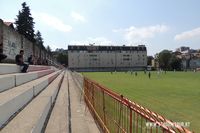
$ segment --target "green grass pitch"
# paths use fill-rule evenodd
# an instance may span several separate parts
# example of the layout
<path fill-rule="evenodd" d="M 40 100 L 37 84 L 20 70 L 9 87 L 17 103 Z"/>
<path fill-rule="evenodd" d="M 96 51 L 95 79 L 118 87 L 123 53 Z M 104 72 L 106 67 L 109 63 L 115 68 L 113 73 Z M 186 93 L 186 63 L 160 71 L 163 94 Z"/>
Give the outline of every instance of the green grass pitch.
<path fill-rule="evenodd" d="M 137 72 L 137 76 L 135 76 L 135 73 L 116 72 L 110 73 L 112 72 L 90 72 L 86 73 L 81 73 L 85 76 L 96 81 L 118 93 L 123 95 L 133 101 L 138 103 L 143 106 L 149 109 L 162 115 L 168 119 L 172 120 L 175 122 L 190 122 L 190 126 L 189 129 L 196 132 L 200 132 L 200 72 L 168 72 L 165 74 L 164 72 L 159 74 L 156 72 L 151 72 L 151 79 L 148 78 L 148 73 L 144 74 L 144 72 Z"/>

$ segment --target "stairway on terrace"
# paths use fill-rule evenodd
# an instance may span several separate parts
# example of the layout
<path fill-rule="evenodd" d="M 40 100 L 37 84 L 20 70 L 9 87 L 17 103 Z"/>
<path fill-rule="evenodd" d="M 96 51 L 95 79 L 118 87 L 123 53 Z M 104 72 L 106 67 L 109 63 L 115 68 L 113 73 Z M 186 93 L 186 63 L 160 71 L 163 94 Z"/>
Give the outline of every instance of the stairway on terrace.
<path fill-rule="evenodd" d="M 73 80 L 72 76 L 68 70 L 60 70 L 52 66 L 43 66 L 31 65 L 29 68 L 27 73 L 20 73 L 20 67 L 16 65 L 12 64 L 0 64 L 0 133 L 38 133 L 42 132 L 51 133 L 62 133 L 67 132 L 80 133 L 96 133 L 100 132 L 93 119 L 86 107 L 83 100 L 80 102 L 80 93 L 77 86 Z"/>

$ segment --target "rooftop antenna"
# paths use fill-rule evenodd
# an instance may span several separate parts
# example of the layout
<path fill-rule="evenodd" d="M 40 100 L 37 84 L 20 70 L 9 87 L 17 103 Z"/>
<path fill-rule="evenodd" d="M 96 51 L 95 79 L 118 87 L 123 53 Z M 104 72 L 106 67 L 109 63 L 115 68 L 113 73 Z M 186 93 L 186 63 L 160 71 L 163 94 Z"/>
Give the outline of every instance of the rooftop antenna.
<path fill-rule="evenodd" d="M 92 43 L 88 45 L 93 46 L 94 46 L 95 43 Z"/>

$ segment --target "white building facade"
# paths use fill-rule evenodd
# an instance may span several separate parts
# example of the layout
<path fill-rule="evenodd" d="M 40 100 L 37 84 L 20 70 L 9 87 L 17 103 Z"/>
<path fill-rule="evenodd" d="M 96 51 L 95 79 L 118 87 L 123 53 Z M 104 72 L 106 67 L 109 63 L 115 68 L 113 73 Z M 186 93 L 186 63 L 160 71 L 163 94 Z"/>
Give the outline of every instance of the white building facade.
<path fill-rule="evenodd" d="M 87 71 L 93 70 L 97 71 L 120 70 L 141 70 L 147 67 L 147 51 L 145 46 L 144 45 L 134 46 L 83 46 L 71 45 L 69 46 L 68 47 L 68 67 L 71 69 L 83 71 Z"/>

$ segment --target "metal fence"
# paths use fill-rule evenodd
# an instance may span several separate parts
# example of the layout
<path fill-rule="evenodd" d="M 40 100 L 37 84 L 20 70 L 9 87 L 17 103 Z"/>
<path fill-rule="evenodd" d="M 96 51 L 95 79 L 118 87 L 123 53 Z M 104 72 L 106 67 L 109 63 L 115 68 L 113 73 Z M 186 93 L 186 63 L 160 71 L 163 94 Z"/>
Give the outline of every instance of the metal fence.
<path fill-rule="evenodd" d="M 93 81 L 85 77 L 84 78 L 84 98 L 87 105 L 93 116 L 98 123 L 101 128 L 102 128 L 103 132 L 110 133 L 154 133 L 152 132 L 159 133 L 190 133 L 192 132 L 180 125 L 180 123 L 175 123 L 171 121 L 164 118 L 164 117 L 141 106 L 136 103 L 129 100 L 121 95 L 117 94 L 112 91 Z"/>

